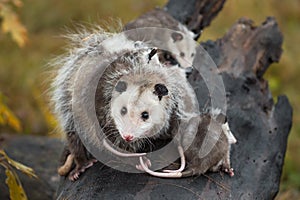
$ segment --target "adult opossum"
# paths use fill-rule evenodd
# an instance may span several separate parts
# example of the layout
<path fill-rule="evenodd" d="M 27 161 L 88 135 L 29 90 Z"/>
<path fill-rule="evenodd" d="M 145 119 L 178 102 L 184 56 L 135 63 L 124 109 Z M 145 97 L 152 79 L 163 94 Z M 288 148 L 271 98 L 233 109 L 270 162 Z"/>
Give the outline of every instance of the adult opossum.
<path fill-rule="evenodd" d="M 65 152 L 65 164 L 58 171 L 60 175 L 67 175 L 71 169 L 73 159 L 76 166 L 69 174 L 70 180 L 76 180 L 83 171 L 97 162 L 86 150 L 75 128 L 72 107 L 73 94 L 75 85 L 75 75 L 84 64 L 83 60 L 99 58 L 108 58 L 119 52 L 121 56 L 113 61 L 99 81 L 95 97 L 96 114 L 107 139 L 120 148 L 134 153 L 139 152 L 143 153 L 155 149 L 155 141 L 159 141 L 161 136 L 171 138 L 177 133 L 178 124 L 184 122 L 188 123 L 190 118 L 199 115 L 197 103 L 192 90 L 185 78 L 185 74 L 177 68 L 164 66 L 159 60 L 156 53 L 156 49 L 148 48 L 145 43 L 133 41 L 127 38 L 125 34 L 119 34 L 117 38 L 110 39 L 112 34 L 99 30 L 98 32 L 90 33 L 84 32 L 77 35 L 72 35 L 74 46 L 70 53 L 57 60 L 54 64 L 61 67 L 56 78 L 53 83 L 54 88 L 53 99 L 56 113 L 63 129 L 67 135 L 68 146 Z M 228 137 L 221 131 L 221 142 L 216 143 L 225 148 L 214 148 L 219 156 L 213 159 L 217 161 L 209 164 L 208 169 L 222 164 L 225 158 L 229 153 L 229 146 Z M 196 159 L 190 151 L 196 151 L 198 143 L 194 143 L 186 154 L 187 163 Z M 191 138 L 182 132 L 177 140 L 180 149 L 181 145 L 185 146 L 184 138 Z M 199 129 L 196 137 L 203 136 L 201 128 Z M 140 161 L 144 170 L 150 167 Z M 145 145 L 149 139 L 154 146 Z M 146 154 L 133 154 L 138 157 Z M 230 165 L 224 168 L 230 171 Z M 204 173 L 206 169 L 197 171 Z M 181 157 L 185 155 L 181 151 Z"/>
<path fill-rule="evenodd" d="M 178 118 L 177 115 L 181 115 L 181 118 L 190 113 L 194 112 L 193 102 L 195 99 L 188 98 L 192 92 L 186 81 L 182 84 L 178 84 L 178 80 L 186 80 L 183 72 L 173 67 L 164 67 L 159 61 L 154 49 L 150 48 L 141 48 L 141 42 L 129 41 L 123 33 L 118 36 L 120 37 L 107 42 L 103 40 L 109 38 L 110 34 L 102 31 L 98 33 L 73 35 L 72 38 L 76 46 L 69 55 L 64 56 L 56 61 L 55 65 L 61 65 L 57 76 L 53 83 L 54 88 L 53 99 L 56 113 L 63 129 L 67 135 L 68 147 L 65 154 L 68 157 L 67 162 L 58 171 L 60 175 L 66 175 L 70 169 L 70 161 L 75 160 L 76 167 L 70 174 L 70 179 L 74 180 L 87 168 L 93 165 L 96 160 L 91 159 L 76 132 L 74 122 L 72 110 L 72 97 L 76 84 L 74 81 L 75 75 L 82 65 L 83 59 L 95 59 L 95 57 L 109 57 L 117 53 L 123 52 L 125 55 L 120 57 L 109 66 L 99 81 L 99 86 L 96 93 L 96 113 L 103 128 L 104 132 L 110 133 L 107 136 L 113 143 L 121 148 L 131 152 L 146 151 L 145 145 L 141 145 L 144 137 L 149 138 L 154 138 L 161 133 L 168 130 L 171 118 Z M 124 92 L 128 87 L 130 96 L 125 96 Z M 129 97 L 127 105 L 125 101 Z M 124 119 L 120 120 L 121 115 Z M 100 101 L 102 105 L 98 105 Z M 126 116 L 127 112 L 129 117 Z"/>

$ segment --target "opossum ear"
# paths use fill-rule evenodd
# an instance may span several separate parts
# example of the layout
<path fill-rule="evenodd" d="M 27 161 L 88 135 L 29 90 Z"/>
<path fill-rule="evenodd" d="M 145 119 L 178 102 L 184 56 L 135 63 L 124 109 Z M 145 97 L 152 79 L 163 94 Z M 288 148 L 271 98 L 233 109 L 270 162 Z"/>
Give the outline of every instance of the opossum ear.
<path fill-rule="evenodd" d="M 157 53 L 157 49 L 155 48 L 153 49 L 152 49 L 150 53 L 148 55 L 148 60 L 149 62 L 156 53 Z"/>
<path fill-rule="evenodd" d="M 116 91 L 121 93 L 125 91 L 126 91 L 127 87 L 127 83 L 123 81 L 119 81 L 115 87 L 115 89 Z"/>
<path fill-rule="evenodd" d="M 183 35 L 177 32 L 173 32 L 171 35 L 172 38 L 174 43 L 178 41 L 181 41 L 183 39 Z"/>
<path fill-rule="evenodd" d="M 163 84 L 159 84 L 161 83 L 157 84 L 154 86 L 154 90 L 155 90 L 153 93 L 158 96 L 159 100 L 161 100 L 163 96 L 164 96 L 168 95 L 168 91 L 167 87 Z"/>

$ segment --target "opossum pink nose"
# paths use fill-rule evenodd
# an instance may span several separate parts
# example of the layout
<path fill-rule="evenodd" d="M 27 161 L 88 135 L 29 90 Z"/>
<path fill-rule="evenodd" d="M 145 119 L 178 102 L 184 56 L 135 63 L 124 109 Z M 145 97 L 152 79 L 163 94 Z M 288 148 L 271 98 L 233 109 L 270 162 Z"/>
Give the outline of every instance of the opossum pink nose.
<path fill-rule="evenodd" d="M 125 141 L 129 142 L 133 140 L 133 136 L 131 135 L 124 135 L 124 137 L 122 137 L 126 140 Z"/>

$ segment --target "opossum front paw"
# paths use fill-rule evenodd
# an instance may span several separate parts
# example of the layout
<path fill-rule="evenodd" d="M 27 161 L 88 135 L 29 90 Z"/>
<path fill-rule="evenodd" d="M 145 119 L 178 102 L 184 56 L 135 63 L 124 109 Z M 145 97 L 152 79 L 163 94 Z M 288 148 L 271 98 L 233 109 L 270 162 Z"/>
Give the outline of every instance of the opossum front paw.
<path fill-rule="evenodd" d="M 144 157 L 143 156 L 144 163 L 147 167 L 147 168 L 151 167 L 151 162 L 148 158 Z M 136 167 L 136 169 L 144 172 L 145 171 L 141 164 L 138 164 L 134 167 Z"/>
<path fill-rule="evenodd" d="M 98 161 L 96 159 L 92 159 L 90 160 L 83 166 L 76 166 L 76 168 L 70 172 L 69 176 L 69 180 L 74 181 L 76 181 L 79 177 L 80 174 L 84 172 L 84 171 L 92 166 L 94 166 L 92 165 Z"/>
<path fill-rule="evenodd" d="M 233 177 L 234 175 L 234 169 L 232 168 L 225 168 L 224 171 L 225 173 L 229 174 L 230 177 Z"/>

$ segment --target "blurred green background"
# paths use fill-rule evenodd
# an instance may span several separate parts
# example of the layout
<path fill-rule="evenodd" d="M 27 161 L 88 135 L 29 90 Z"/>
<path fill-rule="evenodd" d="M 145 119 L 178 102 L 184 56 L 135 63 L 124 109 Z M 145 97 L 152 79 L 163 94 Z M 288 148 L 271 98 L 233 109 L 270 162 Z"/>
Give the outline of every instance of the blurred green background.
<path fill-rule="evenodd" d="M 69 29 L 75 29 L 76 24 L 100 24 L 111 19 L 120 19 L 124 23 L 135 18 L 156 6 L 162 6 L 168 1 L 164 0 L 129 0 L 125 1 L 113 0 L 108 1 L 102 0 L 45 0 L 41 1 L 35 0 L 23 0 L 24 5 L 20 8 L 15 9 L 21 21 L 27 29 L 29 36 L 28 44 L 20 49 L 8 34 L 0 33 L 0 100 L 12 110 L 16 117 L 20 120 L 22 129 L 20 134 L 30 134 L 47 135 L 51 137 L 60 137 L 54 130 L 56 123 L 50 111 L 47 93 L 52 74 L 47 64 L 52 58 L 64 52 L 65 41 L 61 36 Z M 268 79 L 274 98 L 280 94 L 286 94 L 293 106 L 294 110 L 292 131 L 289 138 L 287 154 L 285 160 L 281 189 L 278 199 L 300 199 L 300 107 L 298 103 L 300 99 L 300 60 L 298 56 L 300 49 L 300 0 L 253 0 L 249 1 L 239 0 L 227 0 L 223 9 L 209 27 L 205 30 L 199 41 L 210 39 L 214 40 L 223 36 L 228 29 L 241 17 L 247 17 L 253 20 L 259 26 L 267 16 L 275 16 L 284 35 L 283 54 L 279 64 L 273 64 L 264 77 Z M 0 126 L 0 133 L 13 133 L 18 131 L 7 126 Z"/>

